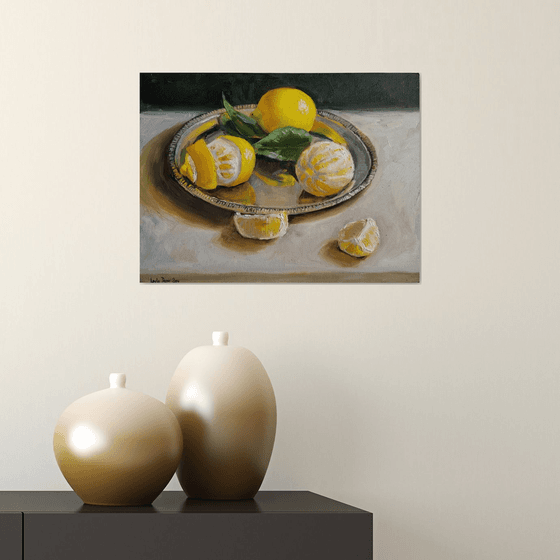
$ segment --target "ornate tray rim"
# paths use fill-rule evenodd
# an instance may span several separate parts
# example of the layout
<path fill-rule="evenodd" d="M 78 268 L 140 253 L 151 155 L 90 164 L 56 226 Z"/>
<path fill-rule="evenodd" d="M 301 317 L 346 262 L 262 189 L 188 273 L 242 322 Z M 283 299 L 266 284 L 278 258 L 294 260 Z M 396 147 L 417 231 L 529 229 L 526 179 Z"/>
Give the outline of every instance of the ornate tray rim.
<path fill-rule="evenodd" d="M 169 146 L 167 154 L 169 163 L 174 179 L 188 192 L 195 197 L 203 200 L 212 205 L 235 212 L 246 214 L 262 214 L 278 212 L 285 212 L 289 215 L 301 215 L 340 205 L 356 195 L 370 185 L 375 175 L 378 163 L 376 151 L 370 139 L 350 122 L 326 110 L 317 110 L 317 114 L 338 123 L 351 132 L 362 142 L 371 159 L 371 165 L 367 175 L 359 185 L 354 185 L 349 192 L 338 198 L 331 198 L 306 205 L 286 208 L 278 207 L 261 207 L 249 206 L 217 198 L 194 186 L 181 174 L 175 163 L 179 142 L 186 131 L 198 123 L 218 116 L 226 111 L 222 108 L 196 116 L 186 122 L 176 134 Z M 251 109 L 256 108 L 256 104 L 237 105 L 236 110 Z"/>

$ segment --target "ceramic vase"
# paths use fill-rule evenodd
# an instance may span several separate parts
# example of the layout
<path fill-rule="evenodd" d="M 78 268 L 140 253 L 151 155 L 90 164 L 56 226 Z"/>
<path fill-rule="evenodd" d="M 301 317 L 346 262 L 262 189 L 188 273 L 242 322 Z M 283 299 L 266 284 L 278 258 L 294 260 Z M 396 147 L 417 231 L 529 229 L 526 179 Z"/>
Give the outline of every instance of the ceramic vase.
<path fill-rule="evenodd" d="M 195 348 L 186 355 L 178 366 L 171 380 L 165 404 L 176 414 L 182 431 L 184 445 L 182 456 L 177 473 L 180 484 L 188 497 L 200 499 L 236 500 L 253 498 L 261 485 L 267 470 L 273 448 L 276 429 L 276 402 L 272 385 L 263 365 L 253 353 L 245 348 L 228 346 L 228 332 L 213 332 L 213 345 Z"/>
<path fill-rule="evenodd" d="M 110 374 L 110 387 L 80 398 L 64 410 L 56 425 L 53 444 L 56 460 L 63 475 L 74 491 L 86 504 L 116 506 L 149 505 L 161 493 L 170 480 L 178 466 L 182 450 L 181 429 L 173 412 L 157 399 L 125 387 L 126 377 L 123 373 Z"/>

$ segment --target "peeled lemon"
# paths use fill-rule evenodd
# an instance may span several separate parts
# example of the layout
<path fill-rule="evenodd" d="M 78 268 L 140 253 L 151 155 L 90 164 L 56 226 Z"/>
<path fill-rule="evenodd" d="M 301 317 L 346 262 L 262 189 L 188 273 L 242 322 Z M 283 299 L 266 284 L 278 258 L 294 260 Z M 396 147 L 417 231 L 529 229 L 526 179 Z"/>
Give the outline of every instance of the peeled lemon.
<path fill-rule="evenodd" d="M 255 166 L 256 158 L 254 148 L 247 140 L 233 136 L 220 136 L 207 145 L 214 159 L 218 178 L 218 185 L 230 187 L 235 186 L 247 181 L 250 178 Z"/>
<path fill-rule="evenodd" d="M 354 162 L 351 154 L 346 147 L 332 141 L 320 141 L 312 144 L 301 153 L 296 165 L 296 173 L 298 180 L 305 190 L 311 194 L 322 197 L 336 194 L 349 184 L 354 174 Z"/>
<path fill-rule="evenodd" d="M 257 120 L 262 128 L 267 132 L 271 132 L 279 128 L 290 126 L 310 131 L 314 123 L 316 115 L 316 107 L 311 97 L 304 92 L 298 89 L 285 87 L 270 90 L 261 97 L 252 116 Z"/>
<path fill-rule="evenodd" d="M 355 257 L 364 257 L 370 255 L 376 250 L 380 243 L 380 234 L 379 229 L 375 221 L 371 218 L 368 218 L 346 224 L 340 231 L 338 235 L 338 246 L 344 252 Z"/>
<path fill-rule="evenodd" d="M 288 219 L 286 211 L 281 213 L 257 214 L 244 214 L 236 213 L 233 218 L 236 229 L 243 237 L 253 239 L 266 240 L 275 239 L 283 236 L 287 232 L 288 226 Z"/>
<path fill-rule="evenodd" d="M 244 139 L 232 136 L 221 136 L 207 144 L 203 138 L 186 148 L 185 159 L 180 169 L 181 173 L 197 186 L 205 190 L 210 190 L 220 186 L 233 187 L 245 182 L 251 177 L 255 166 L 256 158 L 252 145 Z"/>

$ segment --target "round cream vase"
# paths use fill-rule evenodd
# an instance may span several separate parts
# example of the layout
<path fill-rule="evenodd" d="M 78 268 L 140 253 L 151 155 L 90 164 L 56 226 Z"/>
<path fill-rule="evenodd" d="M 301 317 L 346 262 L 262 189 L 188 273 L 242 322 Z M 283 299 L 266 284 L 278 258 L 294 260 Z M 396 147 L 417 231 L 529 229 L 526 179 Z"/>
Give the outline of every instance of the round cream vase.
<path fill-rule="evenodd" d="M 176 471 L 182 453 L 182 441 L 181 430 L 173 412 L 157 399 L 125 387 L 126 375 L 119 373 L 110 374 L 110 388 L 102 390 L 80 398 L 64 410 L 56 425 L 53 442 L 56 460 L 63 475 L 74 491 L 86 504 L 112 506 L 149 505 L 161 493 Z"/>
<path fill-rule="evenodd" d="M 181 427 L 184 445 L 183 452 L 177 473 L 180 484 L 188 497 L 200 499 L 231 500 L 252 499 L 259 489 L 267 470 L 274 444 L 277 417 L 275 395 L 269 378 L 263 365 L 253 353 L 245 348 L 229 346 L 227 332 L 213 332 L 213 345 L 195 348 L 182 359 L 171 380 L 165 404 L 175 413 Z"/>

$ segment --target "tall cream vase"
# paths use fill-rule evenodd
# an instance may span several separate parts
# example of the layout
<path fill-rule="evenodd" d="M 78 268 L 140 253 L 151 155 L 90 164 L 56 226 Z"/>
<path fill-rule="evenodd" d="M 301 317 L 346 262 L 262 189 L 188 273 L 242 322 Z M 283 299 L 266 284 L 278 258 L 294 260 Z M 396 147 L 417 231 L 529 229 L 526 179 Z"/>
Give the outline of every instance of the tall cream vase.
<path fill-rule="evenodd" d="M 60 417 L 55 429 L 53 443 L 56 460 L 63 475 L 72 488 L 86 504 L 117 506 L 148 505 L 161 493 L 172 477 L 180 460 L 182 448 L 181 430 L 174 414 L 160 401 L 152 397 L 125 387 L 126 376 L 120 373 L 110 374 L 110 387 L 82 397 L 66 408 Z"/>
<path fill-rule="evenodd" d="M 190 498 L 222 500 L 252 499 L 259 489 L 267 470 L 273 448 L 276 430 L 276 402 L 272 385 L 264 367 L 255 355 L 245 348 L 228 346 L 228 332 L 213 332 L 213 345 L 198 347 L 189 352 L 179 364 L 171 380 L 165 404 L 175 413 L 181 427 L 183 438 L 183 452 L 177 473 L 182 488 Z"/>

